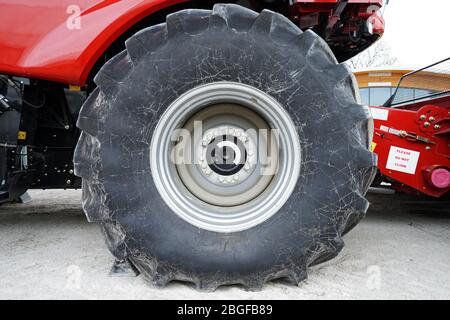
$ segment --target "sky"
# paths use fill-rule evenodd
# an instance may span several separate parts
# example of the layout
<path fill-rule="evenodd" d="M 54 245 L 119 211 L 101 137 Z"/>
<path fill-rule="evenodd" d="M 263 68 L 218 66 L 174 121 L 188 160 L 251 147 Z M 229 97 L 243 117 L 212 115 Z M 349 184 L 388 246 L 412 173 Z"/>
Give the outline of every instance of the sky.
<path fill-rule="evenodd" d="M 399 67 L 404 67 L 410 69 L 416 69 L 441 60 L 450 56 L 450 0 L 390 0 L 388 5 L 385 7 L 384 16 L 386 23 L 383 39 L 391 48 L 392 55 L 396 56 L 398 60 L 394 66 Z"/>

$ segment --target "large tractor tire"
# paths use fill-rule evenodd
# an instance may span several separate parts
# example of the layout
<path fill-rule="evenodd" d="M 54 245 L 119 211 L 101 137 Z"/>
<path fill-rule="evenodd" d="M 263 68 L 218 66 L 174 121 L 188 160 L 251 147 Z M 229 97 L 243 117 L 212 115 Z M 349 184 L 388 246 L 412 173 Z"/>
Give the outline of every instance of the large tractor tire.
<path fill-rule="evenodd" d="M 325 42 L 313 32 L 303 32 L 282 15 L 265 10 L 259 14 L 237 5 L 215 5 L 212 10 L 185 10 L 169 15 L 165 23 L 142 30 L 126 41 L 126 49 L 106 63 L 95 78 L 96 88 L 82 108 L 78 122 L 82 132 L 75 154 L 75 173 L 83 178 L 83 207 L 89 220 L 101 223 L 111 253 L 120 261 L 129 261 L 152 283 L 161 287 L 173 280 L 190 282 L 202 290 L 213 290 L 221 285 L 240 284 L 250 290 L 259 290 L 267 280 L 280 279 L 296 284 L 306 278 L 307 267 L 334 258 L 343 247 L 342 235 L 357 223 L 365 214 L 369 204 L 364 197 L 375 172 L 376 158 L 369 150 L 371 123 L 370 111 L 359 104 L 354 78 L 345 66 L 338 64 Z M 270 157 L 262 157 L 263 152 L 270 152 Z"/>

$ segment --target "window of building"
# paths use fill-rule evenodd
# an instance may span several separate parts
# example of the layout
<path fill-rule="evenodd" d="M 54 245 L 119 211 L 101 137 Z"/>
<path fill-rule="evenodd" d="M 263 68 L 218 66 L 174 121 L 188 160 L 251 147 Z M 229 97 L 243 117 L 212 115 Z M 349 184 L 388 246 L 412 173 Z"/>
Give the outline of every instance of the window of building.
<path fill-rule="evenodd" d="M 389 98 L 391 95 L 391 88 L 389 87 L 379 87 L 375 88 L 370 88 L 370 105 L 375 106 L 380 106 L 384 104 Z"/>
<path fill-rule="evenodd" d="M 369 92 L 369 88 L 362 88 L 361 90 L 360 88 L 360 92 L 361 100 L 363 105 L 370 105 Z"/>
<path fill-rule="evenodd" d="M 406 101 L 413 100 L 414 98 L 414 89 L 408 88 L 402 88 L 400 87 L 397 92 L 395 98 L 396 101 Z"/>
<path fill-rule="evenodd" d="M 395 91 L 397 87 L 371 87 L 369 88 L 361 88 L 360 93 L 362 104 L 366 105 L 375 106 L 380 106 L 384 104 L 392 95 Z M 402 88 L 400 87 L 397 92 L 395 100 L 398 101 L 406 101 L 424 98 L 436 91 L 424 89 Z"/>
<path fill-rule="evenodd" d="M 425 89 L 414 89 L 414 98 L 417 99 L 418 99 L 429 96 L 430 95 L 433 93 L 434 93 L 434 91 Z"/>

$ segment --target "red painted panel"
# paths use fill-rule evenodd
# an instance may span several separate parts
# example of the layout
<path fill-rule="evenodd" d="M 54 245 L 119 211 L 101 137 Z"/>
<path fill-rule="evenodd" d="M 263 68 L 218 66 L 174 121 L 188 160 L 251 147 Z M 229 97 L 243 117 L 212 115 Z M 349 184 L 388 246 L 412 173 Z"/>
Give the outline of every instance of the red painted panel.
<path fill-rule="evenodd" d="M 0 73 L 5 73 L 81 85 L 85 82 L 90 70 L 96 61 L 111 43 L 131 26 L 146 16 L 161 9 L 187 0 L 29 0 L 0 0 Z M 70 11 L 74 5 L 80 8 L 79 20 L 80 24 L 80 29 L 68 27 L 68 22 L 74 22 L 69 18 L 78 12 Z"/>
<path fill-rule="evenodd" d="M 372 113 L 374 117 L 375 127 L 373 150 L 378 156 L 378 168 L 382 174 L 391 178 L 401 183 L 431 196 L 439 197 L 450 190 L 450 186 L 443 188 L 437 188 L 432 185 L 429 178 L 430 170 L 437 168 L 445 168 L 450 171 L 450 151 L 449 147 L 450 125 L 450 108 L 441 104 L 435 104 L 434 102 L 443 102 L 442 98 L 421 106 L 418 110 L 412 110 L 393 108 L 372 107 Z"/>

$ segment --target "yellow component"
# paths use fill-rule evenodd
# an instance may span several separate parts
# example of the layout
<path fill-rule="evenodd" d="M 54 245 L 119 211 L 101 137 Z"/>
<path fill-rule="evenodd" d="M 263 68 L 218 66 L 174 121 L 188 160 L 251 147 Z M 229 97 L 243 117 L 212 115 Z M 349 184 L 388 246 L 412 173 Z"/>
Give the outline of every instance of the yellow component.
<path fill-rule="evenodd" d="M 80 91 L 81 89 L 81 87 L 76 85 L 69 85 L 69 91 Z"/>
<path fill-rule="evenodd" d="M 18 131 L 18 139 L 21 140 L 26 140 L 26 131 Z"/>
<path fill-rule="evenodd" d="M 373 152 L 374 152 L 375 148 L 377 144 L 374 142 L 371 143 L 370 151 Z"/>

